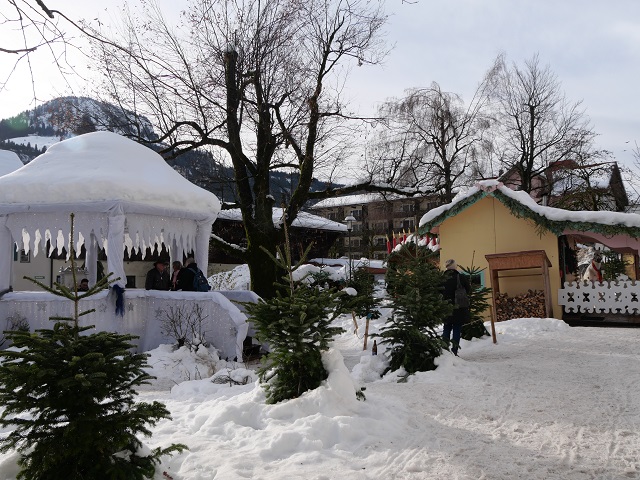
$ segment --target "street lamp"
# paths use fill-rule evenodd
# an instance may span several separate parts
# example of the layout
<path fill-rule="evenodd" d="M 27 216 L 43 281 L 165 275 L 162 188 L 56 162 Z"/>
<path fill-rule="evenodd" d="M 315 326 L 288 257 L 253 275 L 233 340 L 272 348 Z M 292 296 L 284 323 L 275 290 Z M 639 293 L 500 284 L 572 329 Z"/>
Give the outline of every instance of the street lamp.
<path fill-rule="evenodd" d="M 349 271 L 349 283 L 352 279 L 352 270 L 351 247 L 351 234 L 353 227 L 353 222 L 357 220 L 354 216 L 350 215 L 345 217 L 344 221 L 347 225 L 348 237 L 348 249 Z"/>

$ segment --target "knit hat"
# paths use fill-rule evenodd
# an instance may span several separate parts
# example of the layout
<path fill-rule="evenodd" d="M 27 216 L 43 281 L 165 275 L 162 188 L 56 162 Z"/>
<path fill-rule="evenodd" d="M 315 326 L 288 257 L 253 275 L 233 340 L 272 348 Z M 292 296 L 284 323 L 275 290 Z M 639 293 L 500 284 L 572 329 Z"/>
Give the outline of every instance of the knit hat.
<path fill-rule="evenodd" d="M 455 260 L 453 259 L 448 259 L 450 260 L 446 260 L 445 265 L 446 269 L 450 269 L 453 270 L 457 269 L 457 264 Z"/>

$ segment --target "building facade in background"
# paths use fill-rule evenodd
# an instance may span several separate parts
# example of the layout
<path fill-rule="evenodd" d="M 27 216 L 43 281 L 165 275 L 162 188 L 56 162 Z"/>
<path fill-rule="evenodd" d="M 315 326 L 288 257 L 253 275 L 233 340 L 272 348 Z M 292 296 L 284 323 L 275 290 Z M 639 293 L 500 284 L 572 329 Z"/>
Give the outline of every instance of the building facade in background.
<path fill-rule="evenodd" d="M 351 258 L 365 258 L 384 260 L 388 257 L 387 241 L 393 242 L 393 236 L 397 238 L 415 232 L 420 218 L 428 211 L 440 205 L 438 196 L 406 197 L 395 195 L 372 193 L 367 194 L 351 195 L 322 200 L 309 208 L 312 213 L 330 220 L 346 224 L 345 220 L 349 215 L 354 218 L 351 232 L 347 232 L 336 244 L 331 254 L 337 257 L 351 255 Z"/>

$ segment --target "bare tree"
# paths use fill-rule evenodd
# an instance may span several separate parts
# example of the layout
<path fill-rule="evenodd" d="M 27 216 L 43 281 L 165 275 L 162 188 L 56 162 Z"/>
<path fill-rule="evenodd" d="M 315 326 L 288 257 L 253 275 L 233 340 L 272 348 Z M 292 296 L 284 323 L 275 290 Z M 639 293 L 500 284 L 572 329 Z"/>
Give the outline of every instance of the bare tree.
<path fill-rule="evenodd" d="M 548 193 L 550 206 L 571 210 L 608 211 L 623 211 L 629 206 L 629 199 L 623 181 L 623 173 L 616 162 L 612 161 L 584 164 L 573 161 L 557 162 L 547 169 L 545 173 L 548 183 L 551 187 Z"/>
<path fill-rule="evenodd" d="M 541 66 L 539 56 L 535 55 L 521 67 L 515 64 L 507 66 L 503 57 L 498 59 L 502 63 L 493 92 L 499 129 L 496 134 L 496 146 L 505 172 L 520 188 L 536 197 L 542 194 L 537 189 L 547 189 L 549 185 L 535 181 L 555 162 L 569 160 L 581 163 L 596 156 L 594 149 L 594 141 L 596 134 L 593 130 L 580 102 L 569 102 L 562 91 L 560 83 L 549 66 Z"/>
<path fill-rule="evenodd" d="M 485 147 L 482 142 L 484 134 L 491 125 L 490 118 L 484 113 L 492 78 L 495 74 L 495 65 L 480 84 L 467 107 L 457 94 L 446 92 L 435 82 L 428 88 L 406 90 L 405 98 L 388 100 L 379 109 L 381 117 L 388 119 L 388 130 L 382 132 L 373 146 L 370 163 L 371 169 L 387 181 L 398 176 L 407 186 L 427 188 L 440 194 L 444 203 L 453 200 L 455 189 L 477 179 L 486 167 L 479 162 L 480 153 Z"/>
<path fill-rule="evenodd" d="M 633 155 L 633 165 L 623 170 L 625 184 L 629 189 L 629 207 L 630 211 L 637 212 L 640 205 L 640 146 L 636 140 L 632 151 Z"/>
<path fill-rule="evenodd" d="M 377 64 L 385 54 L 382 31 L 386 18 L 380 5 L 366 0 L 312 0 L 303 2 L 246 0 L 193 0 L 183 14 L 181 25 L 171 27 L 157 5 L 150 3 L 139 15 L 125 12 L 122 24 L 115 32 L 94 32 L 95 56 L 106 79 L 104 86 L 112 101 L 151 120 L 160 133 L 156 141 L 167 145 L 162 153 L 168 156 L 205 146 L 222 151 L 234 170 L 237 197 L 248 245 L 244 252 L 219 240 L 217 246 L 249 264 L 253 290 L 264 296 L 273 295 L 278 273 L 264 249 L 274 255 L 283 235 L 272 219 L 274 200 L 269 189 L 270 172 L 277 169 L 296 170 L 297 183 L 292 190 L 286 209 L 285 221 L 290 224 L 310 196 L 334 195 L 342 191 L 309 193 L 314 173 L 342 159 L 335 153 L 343 144 L 347 117 L 340 93 L 341 77 L 350 65 Z"/>
<path fill-rule="evenodd" d="M 6 89 L 21 65 L 25 64 L 30 74 L 32 90 L 34 101 L 37 97 L 36 92 L 36 80 L 34 72 L 34 66 L 36 62 L 42 62 L 46 54 L 46 61 L 54 66 L 60 74 L 62 79 L 77 72 L 68 57 L 70 50 L 77 50 L 77 39 L 69 30 L 79 32 L 81 28 L 59 11 L 48 7 L 43 0 L 5 0 L 3 9 L 0 13 L 0 53 L 3 60 L 3 68 L 0 80 L 0 92 Z"/>

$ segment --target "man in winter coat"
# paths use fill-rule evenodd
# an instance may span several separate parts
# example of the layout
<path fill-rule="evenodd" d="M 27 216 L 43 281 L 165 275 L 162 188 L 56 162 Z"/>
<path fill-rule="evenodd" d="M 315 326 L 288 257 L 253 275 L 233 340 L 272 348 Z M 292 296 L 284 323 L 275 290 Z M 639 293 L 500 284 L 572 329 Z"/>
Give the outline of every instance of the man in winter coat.
<path fill-rule="evenodd" d="M 587 281 L 598 282 L 602 282 L 603 280 L 601 268 L 602 264 L 602 258 L 600 254 L 596 254 L 593 259 L 589 266 L 586 270 L 583 276 L 583 280 Z"/>
<path fill-rule="evenodd" d="M 444 273 L 443 296 L 447 300 L 454 306 L 454 310 L 452 314 L 444 320 L 443 332 L 442 337 L 447 344 L 451 343 L 451 352 L 457 356 L 460 340 L 462 325 L 468 321 L 470 314 L 469 308 L 456 306 L 455 299 L 455 294 L 458 284 L 458 278 L 468 295 L 471 291 L 469 278 L 465 275 L 460 274 L 457 269 L 457 264 L 455 260 L 450 259 L 445 262 L 446 269 Z"/>
<path fill-rule="evenodd" d="M 171 284 L 171 279 L 169 273 L 165 268 L 167 263 L 159 260 L 154 263 L 154 268 L 148 271 L 146 276 L 145 287 L 146 290 L 170 290 Z"/>

